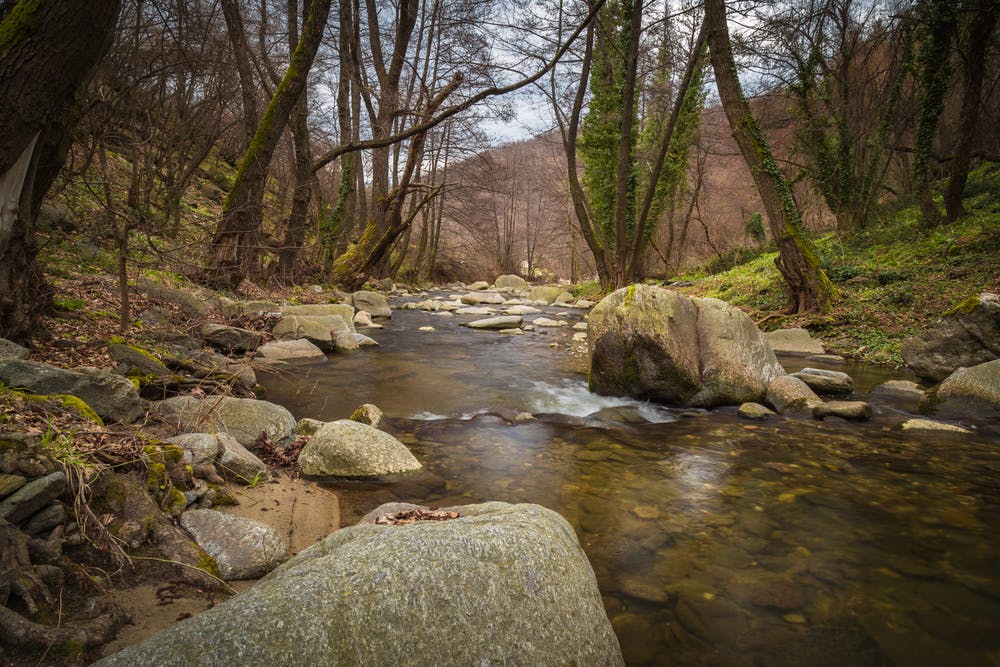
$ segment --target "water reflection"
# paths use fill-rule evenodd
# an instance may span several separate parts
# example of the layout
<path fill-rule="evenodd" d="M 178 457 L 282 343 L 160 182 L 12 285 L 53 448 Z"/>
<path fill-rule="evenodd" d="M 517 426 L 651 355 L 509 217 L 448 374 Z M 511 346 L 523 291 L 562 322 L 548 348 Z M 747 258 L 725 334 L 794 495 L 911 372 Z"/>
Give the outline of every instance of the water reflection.
<path fill-rule="evenodd" d="M 568 374 L 562 359 L 547 346 L 552 338 L 511 338 L 446 329 L 447 346 L 422 340 L 414 351 L 387 336 L 380 352 L 331 360 L 312 390 L 295 395 L 272 383 L 270 397 L 289 406 L 296 415 L 340 419 L 362 401 L 376 402 L 394 417 L 387 427 L 413 450 L 427 471 L 394 483 L 340 483 L 346 523 L 389 499 L 443 505 L 495 500 L 538 503 L 557 510 L 573 524 L 594 567 L 608 611 L 630 665 L 1000 665 L 1000 439 L 989 435 L 901 434 L 890 429 L 897 406 L 882 411 L 871 424 L 787 419 L 753 425 L 738 419 L 732 410 L 698 411 L 652 409 L 653 420 L 633 418 L 644 406 L 589 403 L 579 375 Z M 524 410 L 545 414 L 535 421 L 516 423 L 512 416 Z M 429 421 L 408 418 L 422 409 L 451 418 Z M 419 325 L 419 315 L 408 326 L 393 318 L 398 331 Z"/>

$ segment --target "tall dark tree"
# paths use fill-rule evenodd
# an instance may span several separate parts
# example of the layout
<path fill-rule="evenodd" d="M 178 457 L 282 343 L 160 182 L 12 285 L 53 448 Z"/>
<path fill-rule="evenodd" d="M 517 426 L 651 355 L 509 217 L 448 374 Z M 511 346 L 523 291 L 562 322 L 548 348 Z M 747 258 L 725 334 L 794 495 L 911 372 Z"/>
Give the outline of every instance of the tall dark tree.
<path fill-rule="evenodd" d="M 26 340 L 34 331 L 38 316 L 47 304 L 47 289 L 37 262 L 35 223 L 40 204 L 61 167 L 69 146 L 68 131 L 79 118 L 77 94 L 89 79 L 96 64 L 110 45 L 120 8 L 120 0 L 95 0 L 91 2 L 67 2 L 63 0 L 21 0 L 0 6 L 0 336 L 16 340 Z"/>
<path fill-rule="evenodd" d="M 779 253 L 776 263 L 785 281 L 791 299 L 790 312 L 828 311 L 836 294 L 836 289 L 825 274 L 803 226 L 800 213 L 792 195 L 790 184 L 780 169 L 761 127 L 744 95 L 737 73 L 728 31 L 724 0 L 705 0 L 705 28 L 718 90 L 731 130 L 753 178 L 767 215 L 772 235 L 778 245 Z"/>

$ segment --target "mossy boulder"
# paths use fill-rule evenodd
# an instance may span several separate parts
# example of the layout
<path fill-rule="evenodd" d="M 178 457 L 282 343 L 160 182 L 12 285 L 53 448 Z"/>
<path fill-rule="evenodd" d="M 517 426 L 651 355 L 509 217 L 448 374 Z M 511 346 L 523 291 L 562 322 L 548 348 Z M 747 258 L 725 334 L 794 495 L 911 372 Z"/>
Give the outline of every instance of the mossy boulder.
<path fill-rule="evenodd" d="M 494 287 L 499 290 L 517 291 L 526 290 L 529 288 L 529 284 L 520 276 L 512 274 L 506 274 L 504 275 L 498 276 L 494 283 Z"/>
<path fill-rule="evenodd" d="M 30 401 L 51 402 L 57 404 L 63 409 L 77 416 L 81 417 L 101 426 L 104 426 L 104 421 L 86 402 L 76 396 L 65 394 L 37 395 L 38 394 L 25 394 L 25 398 Z"/>
<path fill-rule="evenodd" d="M 337 531 L 288 561 L 244 593 L 98 663 L 102 665 L 278 664 L 293 665 L 623 665 L 621 650 L 605 612 L 593 571 L 571 526 L 555 512 L 537 505 L 487 503 L 453 508 L 460 517 L 442 521 L 420 521 L 406 525 L 380 525 L 370 522 Z"/>
<path fill-rule="evenodd" d="M 17 359 L 0 360 L 0 382 L 12 387 L 20 387 L 36 394 L 59 394 L 76 396 L 89 406 L 103 419 L 115 422 L 132 422 L 144 413 L 145 402 L 138 395 L 135 385 L 126 378 L 106 370 L 87 368 L 73 371 L 33 361 Z"/>
<path fill-rule="evenodd" d="M 527 298 L 528 301 L 534 303 L 539 302 L 543 302 L 547 305 L 554 303 L 566 290 L 564 288 L 556 286 L 536 286 L 531 288 Z"/>
<path fill-rule="evenodd" d="M 907 339 L 902 346 L 901 356 L 919 377 L 935 381 L 943 380 L 960 367 L 971 367 L 1000 358 L 1000 294 L 983 293 L 965 300 L 947 313 L 931 328 L 920 335 Z"/>
<path fill-rule="evenodd" d="M 226 580 L 256 579 L 268 573 L 287 558 L 289 549 L 283 537 L 274 528 L 250 519 L 229 515 L 210 509 L 184 511 L 180 518 L 181 525 L 194 539 L 197 544 L 211 557 L 219 576 Z"/>
<path fill-rule="evenodd" d="M 170 375 L 170 371 L 163 362 L 150 352 L 140 347 L 117 343 L 112 343 L 107 349 L 109 356 L 118 364 L 117 371 L 123 375 L 132 376 L 141 376 L 148 375 L 160 377 Z"/>
<path fill-rule="evenodd" d="M 616 291 L 598 303 L 590 313 L 588 344 L 591 355 L 590 386 L 592 391 L 607 395 L 628 396 L 670 404 L 705 407 L 763 401 L 768 382 L 785 373 L 760 331 L 744 312 L 719 300 L 692 298 L 655 286 L 635 285 Z"/>

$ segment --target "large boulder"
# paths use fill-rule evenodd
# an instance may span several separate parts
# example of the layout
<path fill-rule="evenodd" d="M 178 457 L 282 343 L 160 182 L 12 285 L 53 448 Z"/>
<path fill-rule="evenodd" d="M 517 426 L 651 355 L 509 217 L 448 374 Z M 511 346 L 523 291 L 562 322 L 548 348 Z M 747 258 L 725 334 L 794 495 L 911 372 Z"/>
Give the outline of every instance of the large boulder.
<path fill-rule="evenodd" d="M 526 290 L 530 287 L 526 280 L 515 274 L 505 274 L 505 275 L 498 276 L 494 282 L 494 287 L 499 290 L 511 290 L 513 291 Z"/>
<path fill-rule="evenodd" d="M 791 375 L 778 375 L 767 386 L 765 394 L 767 404 L 771 405 L 779 414 L 791 410 L 810 410 L 823 402 L 805 382 L 798 378 Z"/>
<path fill-rule="evenodd" d="M 462 303 L 474 306 L 481 304 L 487 304 L 500 305 L 505 301 L 504 297 L 495 292 L 480 292 L 476 293 L 470 293 L 461 295 L 460 300 Z"/>
<path fill-rule="evenodd" d="M 935 398 L 931 399 L 938 415 L 943 417 L 989 419 L 1000 417 L 1000 358 L 968 368 L 960 368 L 951 374 L 937 389 Z"/>
<path fill-rule="evenodd" d="M 233 516 L 209 509 L 185 511 L 180 518 L 181 525 L 204 551 L 215 560 L 221 578 L 227 580 L 257 579 L 271 571 L 288 557 L 289 547 L 278 531 L 271 527 L 243 517 Z"/>
<path fill-rule="evenodd" d="M 388 300 L 386 297 L 378 293 L 369 291 L 358 291 L 351 294 L 351 304 L 357 311 L 364 311 L 377 318 L 391 318 L 391 312 Z"/>
<path fill-rule="evenodd" d="M 282 445 L 291 440 L 295 434 L 296 419 L 284 407 L 262 400 L 212 396 L 201 398 L 193 396 L 177 396 L 154 403 L 151 412 L 160 417 L 183 432 L 227 433 L 235 438 L 244 447 L 252 446 L 261 433 L 265 433 L 275 444 Z"/>
<path fill-rule="evenodd" d="M 220 448 L 217 461 L 219 471 L 226 480 L 246 485 L 251 485 L 271 480 L 270 472 L 266 464 L 251 452 L 232 435 L 228 433 L 216 433 L 217 441 Z"/>
<path fill-rule="evenodd" d="M 170 370 L 165 366 L 161 360 L 148 351 L 139 347 L 119 343 L 115 343 L 108 346 L 107 350 L 108 354 L 116 363 L 115 371 L 125 376 L 140 375 L 164 376 L 172 374 Z"/>
<path fill-rule="evenodd" d="M 273 333 L 278 339 L 304 339 L 326 351 L 333 351 L 336 347 L 337 336 L 342 333 L 354 333 L 353 321 L 349 324 L 341 315 L 322 315 L 312 316 L 290 315 L 282 318 L 275 326 Z"/>
<path fill-rule="evenodd" d="M 30 355 L 30 350 L 18 344 L 3 338 L 0 338 L 0 360 L 13 359 L 25 359 Z"/>
<path fill-rule="evenodd" d="M 394 437 L 370 425 L 350 420 L 340 420 L 324 424 L 316 431 L 300 453 L 298 463 L 303 473 L 309 475 L 325 475 L 341 477 L 373 477 L 417 470 L 422 467 L 420 463 L 407 448 Z"/>
<path fill-rule="evenodd" d="M 556 513 L 538 505 L 491 503 L 453 508 L 460 518 L 395 525 L 366 523 L 336 531 L 287 562 L 242 594 L 99 662 L 103 665 L 273 664 L 278 665 L 623 665 L 620 647 L 605 613 L 593 571 L 570 525 Z"/>
<path fill-rule="evenodd" d="M 145 403 L 139 396 L 134 384 L 123 376 L 104 370 L 85 368 L 75 371 L 68 370 L 37 362 L 20 359 L 0 360 L 0 382 L 8 386 L 23 388 L 37 394 L 67 394 L 80 398 L 103 419 L 116 422 L 133 422 L 144 413 Z"/>
<path fill-rule="evenodd" d="M 716 299 L 691 298 L 656 286 L 636 285 L 618 290 L 601 301 L 590 313 L 588 346 L 591 354 L 590 386 L 592 391 L 606 395 L 629 396 L 671 404 L 705 407 L 763 401 L 768 382 L 785 373 L 770 347 L 750 318 L 740 310 Z"/>
<path fill-rule="evenodd" d="M 943 380 L 960 367 L 971 367 L 1000 358 L 1000 295 L 989 293 L 983 293 L 965 301 L 946 315 L 932 328 L 920 335 L 905 340 L 901 350 L 901 356 L 919 377 L 935 381 Z"/>

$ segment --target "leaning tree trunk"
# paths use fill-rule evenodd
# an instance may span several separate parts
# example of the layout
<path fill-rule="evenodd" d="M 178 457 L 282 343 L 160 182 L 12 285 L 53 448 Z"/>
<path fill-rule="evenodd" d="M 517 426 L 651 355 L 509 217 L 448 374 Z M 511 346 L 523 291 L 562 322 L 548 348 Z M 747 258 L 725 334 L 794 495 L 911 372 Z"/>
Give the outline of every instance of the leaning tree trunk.
<path fill-rule="evenodd" d="M 215 286 L 235 288 L 248 273 L 254 273 L 258 263 L 260 246 L 264 188 L 267 171 L 274 153 L 291 113 L 305 88 L 309 71 L 321 40 L 331 5 L 331 0 L 311 0 L 301 37 L 282 80 L 276 89 L 242 160 L 234 183 L 225 201 L 221 218 L 211 245 L 207 282 Z"/>
<path fill-rule="evenodd" d="M 0 21 L 0 336 L 25 341 L 35 329 L 38 316 L 47 305 L 48 291 L 36 259 L 35 221 L 40 203 L 61 168 L 69 143 L 68 131 L 80 116 L 75 97 L 91 76 L 92 70 L 110 45 L 120 6 L 120 0 L 95 0 L 91 2 L 66 2 L 62 0 L 23 0 L 7 5 Z"/>
<path fill-rule="evenodd" d="M 729 37 L 723 0 L 705 0 L 705 27 L 719 94 L 734 137 L 751 173 L 768 217 L 770 229 L 779 249 L 779 255 L 776 264 L 784 279 L 792 301 L 790 311 L 795 312 L 828 311 L 836 294 L 836 289 L 827 277 L 811 244 L 806 236 L 798 209 L 792 195 L 790 186 L 777 164 L 767 140 L 744 95 L 737 75 Z"/>

